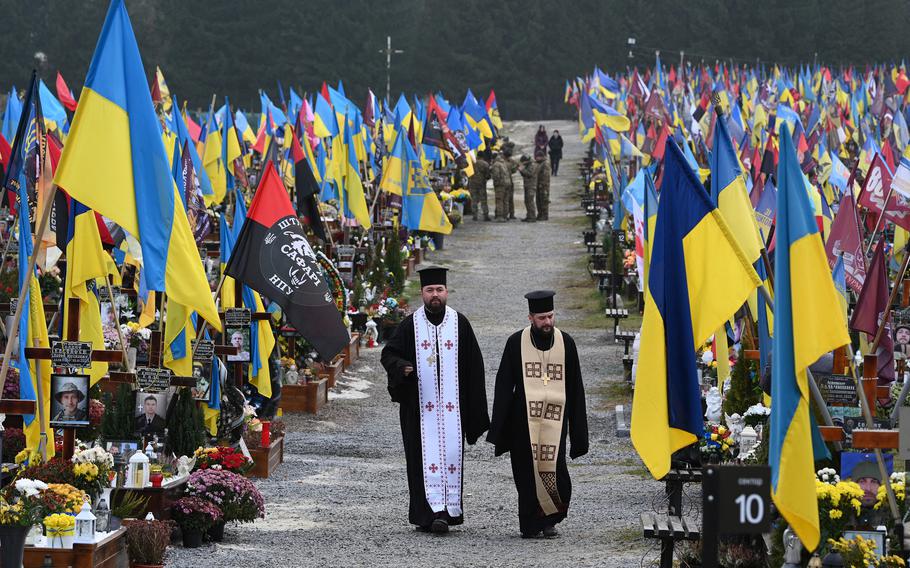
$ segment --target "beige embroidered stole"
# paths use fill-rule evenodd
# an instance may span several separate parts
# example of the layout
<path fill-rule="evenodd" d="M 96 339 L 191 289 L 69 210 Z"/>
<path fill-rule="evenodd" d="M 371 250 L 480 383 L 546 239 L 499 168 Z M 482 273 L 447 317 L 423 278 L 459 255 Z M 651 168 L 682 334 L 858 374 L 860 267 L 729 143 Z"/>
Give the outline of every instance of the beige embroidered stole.
<path fill-rule="evenodd" d="M 565 350 L 561 332 L 555 328 L 553 345 L 548 351 L 540 351 L 533 346 L 530 326 L 523 330 L 521 337 L 521 352 L 524 390 L 527 402 L 527 415 L 535 477 L 537 497 L 543 512 L 547 515 L 559 512 L 562 502 L 557 490 L 556 475 L 557 458 L 559 451 L 566 398 L 565 383 Z"/>

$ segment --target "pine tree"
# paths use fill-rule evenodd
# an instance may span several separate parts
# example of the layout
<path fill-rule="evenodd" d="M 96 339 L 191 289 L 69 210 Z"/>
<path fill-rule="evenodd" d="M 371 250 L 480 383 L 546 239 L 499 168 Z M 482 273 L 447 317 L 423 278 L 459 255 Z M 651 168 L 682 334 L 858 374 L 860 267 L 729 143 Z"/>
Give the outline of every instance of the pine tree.
<path fill-rule="evenodd" d="M 134 426 L 135 422 L 134 418 L 135 396 L 130 385 L 123 383 L 117 390 L 116 397 L 112 397 L 109 393 L 104 395 L 105 412 L 100 425 L 102 438 L 106 440 L 131 440 L 137 438 Z"/>
<path fill-rule="evenodd" d="M 390 295 L 397 296 L 402 292 L 406 276 L 402 264 L 401 244 L 399 238 L 397 230 L 393 230 L 389 239 L 386 244 L 385 265 L 385 272 L 390 275 Z"/>
<path fill-rule="evenodd" d="M 745 356 L 740 355 L 731 371 L 730 388 L 725 397 L 723 404 L 723 410 L 726 415 L 732 415 L 736 412 L 742 416 L 749 407 L 759 402 L 760 398 L 760 394 L 756 389 L 752 377 L 752 365 L 750 361 L 746 360 Z"/>
<path fill-rule="evenodd" d="M 204 422 L 202 414 L 193 398 L 189 388 L 179 388 L 177 396 L 177 401 L 169 411 L 167 418 L 167 426 L 168 430 L 167 445 L 168 451 L 177 456 L 190 456 L 198 448 L 204 445 L 206 439 Z"/>

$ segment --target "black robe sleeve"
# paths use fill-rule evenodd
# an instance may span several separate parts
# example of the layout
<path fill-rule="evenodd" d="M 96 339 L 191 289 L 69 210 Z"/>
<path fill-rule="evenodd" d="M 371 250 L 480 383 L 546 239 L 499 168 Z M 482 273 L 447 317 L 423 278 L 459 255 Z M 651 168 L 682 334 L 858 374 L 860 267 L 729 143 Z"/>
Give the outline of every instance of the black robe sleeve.
<path fill-rule="evenodd" d="M 466 317 L 459 313 L 458 317 L 459 333 L 459 375 L 460 399 L 463 431 L 467 442 L 473 445 L 490 426 L 490 421 L 487 404 L 484 365 L 481 351 L 472 327 Z"/>
<path fill-rule="evenodd" d="M 511 422 L 512 407 L 515 406 L 516 394 L 515 378 L 521 376 L 520 369 L 520 332 L 514 334 L 507 340 L 496 378 L 494 394 L 493 413 L 491 425 L 487 441 L 495 445 L 495 455 L 498 456 L 510 451 L 513 434 L 513 426 Z"/>
<path fill-rule="evenodd" d="M 417 385 L 416 364 L 412 359 L 416 353 L 413 326 L 413 316 L 409 315 L 398 326 L 393 335 L 387 342 L 382 351 L 380 360 L 388 375 L 388 388 L 392 401 L 402 403 L 416 396 Z M 409 375 L 405 377 L 404 370 L 408 365 L 416 369 Z"/>
<path fill-rule="evenodd" d="M 563 332 L 568 380 L 567 387 L 567 403 L 569 426 L 570 450 L 569 454 L 572 459 L 585 455 L 589 449 L 589 438 L 584 390 L 576 344 L 569 335 Z"/>

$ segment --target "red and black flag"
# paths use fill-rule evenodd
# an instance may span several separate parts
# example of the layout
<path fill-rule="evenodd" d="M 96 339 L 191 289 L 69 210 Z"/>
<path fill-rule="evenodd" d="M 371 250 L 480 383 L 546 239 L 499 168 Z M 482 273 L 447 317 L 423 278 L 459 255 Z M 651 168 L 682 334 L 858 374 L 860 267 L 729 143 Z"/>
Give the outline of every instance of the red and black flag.
<path fill-rule="evenodd" d="M 324 360 L 330 360 L 348 344 L 349 338 L 346 328 L 319 265 L 315 254 L 308 241 L 280 177 L 272 164 L 266 163 L 265 170 L 230 259 L 225 269 L 225 273 L 250 287 L 282 307 L 289 321 L 318 352 Z"/>
<path fill-rule="evenodd" d="M 292 134 L 292 154 L 295 165 L 295 188 L 298 213 L 311 228 L 315 235 L 323 241 L 328 241 L 321 219 L 317 199 L 320 189 L 300 141 L 295 130 Z M 308 140 L 303 142 L 309 144 Z"/>

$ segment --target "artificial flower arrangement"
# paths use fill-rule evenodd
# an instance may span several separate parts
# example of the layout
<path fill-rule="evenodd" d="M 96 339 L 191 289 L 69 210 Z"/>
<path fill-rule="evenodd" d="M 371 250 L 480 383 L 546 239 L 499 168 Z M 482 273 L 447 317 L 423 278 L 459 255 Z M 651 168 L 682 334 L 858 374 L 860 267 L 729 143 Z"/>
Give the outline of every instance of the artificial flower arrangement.
<path fill-rule="evenodd" d="M 138 352 L 143 353 L 148 352 L 152 332 L 149 328 L 140 326 L 137 322 L 130 321 L 124 324 L 120 324 L 120 331 L 127 346 L 136 348 Z M 103 329 L 104 342 L 106 349 L 120 349 L 120 336 L 117 331 L 116 324 L 104 324 Z"/>
<path fill-rule="evenodd" d="M 208 500 L 200 497 L 189 496 L 181 498 L 174 502 L 171 508 L 172 516 L 183 531 L 205 531 L 223 519 L 222 511 L 215 504 Z"/>
<path fill-rule="evenodd" d="M 248 471 L 254 465 L 252 461 L 234 448 L 225 446 L 217 446 L 219 447 L 202 448 L 198 448 L 195 453 L 196 460 L 195 467 L 196 470 L 219 470 L 237 473 L 242 475 Z"/>
<path fill-rule="evenodd" d="M 264 501 L 261 494 L 254 484 L 241 475 L 225 470 L 209 469 L 194 470 L 187 481 L 186 492 L 188 496 L 203 498 L 218 506 L 222 513 L 224 522 L 251 522 L 259 518 L 264 518 L 265 512 Z"/>
<path fill-rule="evenodd" d="M 738 453 L 738 445 L 735 440 L 731 437 L 731 431 L 724 426 L 717 424 L 708 424 L 700 444 L 701 455 L 710 461 L 715 460 L 719 462 L 735 458 Z"/>
<path fill-rule="evenodd" d="M 71 547 L 71 544 L 67 546 L 61 541 L 67 537 L 73 537 L 75 532 L 75 518 L 73 515 L 61 513 L 54 513 L 44 518 L 43 523 L 46 535 L 54 548 L 58 548 Z"/>
<path fill-rule="evenodd" d="M 829 543 L 829 538 L 840 537 L 856 516 L 860 514 L 864 492 L 856 482 L 841 480 L 833 469 L 825 468 L 817 472 L 816 481 L 816 493 L 821 533 L 823 543 Z"/>
<path fill-rule="evenodd" d="M 770 414 L 770 408 L 765 406 L 760 402 L 749 407 L 745 412 L 743 416 L 745 423 L 745 425 L 754 427 L 756 426 L 765 424 L 769 418 Z"/>

